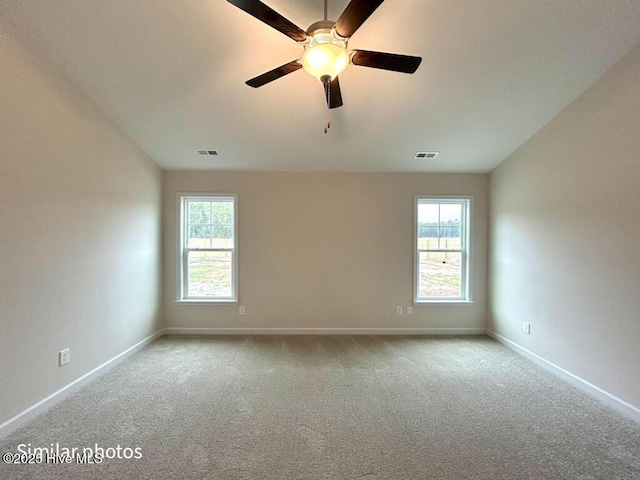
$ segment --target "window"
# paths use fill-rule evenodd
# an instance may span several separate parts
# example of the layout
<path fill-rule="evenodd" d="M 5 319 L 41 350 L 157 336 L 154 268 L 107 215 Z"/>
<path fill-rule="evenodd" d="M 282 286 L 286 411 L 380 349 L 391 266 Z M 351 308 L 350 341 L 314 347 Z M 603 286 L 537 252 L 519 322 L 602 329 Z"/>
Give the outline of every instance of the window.
<path fill-rule="evenodd" d="M 179 301 L 228 301 L 233 302 L 237 301 L 237 260 L 236 209 L 237 199 L 236 195 L 190 195 L 180 195 L 180 260 Z"/>
<path fill-rule="evenodd" d="M 416 198 L 415 213 L 415 287 L 414 298 L 415 302 L 470 301 L 470 294 L 468 269 L 469 259 L 469 224 L 471 197 L 439 198 L 421 196 Z"/>

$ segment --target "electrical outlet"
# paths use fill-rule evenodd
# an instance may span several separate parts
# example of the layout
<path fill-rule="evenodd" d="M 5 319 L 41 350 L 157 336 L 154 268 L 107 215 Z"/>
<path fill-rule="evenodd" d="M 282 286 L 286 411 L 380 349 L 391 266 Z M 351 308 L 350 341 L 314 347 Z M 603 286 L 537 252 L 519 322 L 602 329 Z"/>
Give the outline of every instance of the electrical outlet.
<path fill-rule="evenodd" d="M 403 315 L 403 307 L 401 306 L 397 306 L 396 309 L 396 314 L 399 315 Z"/>
<path fill-rule="evenodd" d="M 245 307 L 243 306 L 239 306 L 239 315 L 245 315 Z"/>
<path fill-rule="evenodd" d="M 527 334 L 530 334 L 530 323 L 526 322 L 523 321 L 522 328 L 523 332 Z"/>
<path fill-rule="evenodd" d="M 59 366 L 63 366 L 69 363 L 70 359 L 70 350 L 71 349 L 67 348 L 60 351 L 59 352 Z"/>
<path fill-rule="evenodd" d="M 407 306 L 406 309 L 406 314 L 408 315 L 412 315 L 413 311 L 412 306 Z"/>

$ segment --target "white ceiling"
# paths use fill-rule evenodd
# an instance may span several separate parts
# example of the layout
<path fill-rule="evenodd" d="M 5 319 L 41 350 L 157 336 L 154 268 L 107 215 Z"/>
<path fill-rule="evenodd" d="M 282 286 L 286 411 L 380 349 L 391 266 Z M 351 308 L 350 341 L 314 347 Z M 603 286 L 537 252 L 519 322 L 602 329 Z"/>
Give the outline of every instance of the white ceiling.
<path fill-rule="evenodd" d="M 0 0 L 0 13 L 10 21 L 29 44 L 49 58 L 162 167 L 238 170 L 415 172 L 419 171 L 488 172 L 516 149 L 640 41 L 640 0 L 386 0 L 352 38 L 349 47 L 423 56 L 423 63 L 414 75 L 351 66 L 340 76 L 344 106 L 328 112 L 320 83 L 301 70 L 256 90 L 244 85 L 245 80 L 299 57 L 303 49 L 296 43 L 223 0 Z M 304 29 L 323 16 L 323 0 L 264 0 L 270 6 Z M 349 1 L 329 0 L 329 19 L 336 19 Z M 413 160 L 413 154 L 420 150 L 440 151 L 436 160 Z M 219 149 L 219 157 L 197 157 L 195 148 Z M 329 118 L 332 126 L 325 136 L 322 128 Z"/>

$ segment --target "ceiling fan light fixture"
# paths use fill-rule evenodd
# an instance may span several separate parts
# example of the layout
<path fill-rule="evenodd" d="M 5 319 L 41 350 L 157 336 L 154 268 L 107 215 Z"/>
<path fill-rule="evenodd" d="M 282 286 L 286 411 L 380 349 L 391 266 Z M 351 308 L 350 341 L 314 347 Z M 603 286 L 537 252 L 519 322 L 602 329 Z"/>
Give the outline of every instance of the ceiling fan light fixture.
<path fill-rule="evenodd" d="M 323 77 L 328 77 L 332 80 L 344 71 L 347 67 L 349 63 L 349 55 L 344 47 L 331 43 L 322 43 L 324 44 L 313 45 L 306 49 L 301 59 L 304 70 L 321 81 Z"/>

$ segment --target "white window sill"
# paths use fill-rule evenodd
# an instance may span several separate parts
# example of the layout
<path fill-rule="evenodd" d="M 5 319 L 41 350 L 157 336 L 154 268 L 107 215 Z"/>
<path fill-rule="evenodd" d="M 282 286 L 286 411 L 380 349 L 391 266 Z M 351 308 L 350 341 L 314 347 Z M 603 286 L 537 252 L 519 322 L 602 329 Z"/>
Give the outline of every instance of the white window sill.
<path fill-rule="evenodd" d="M 214 305 L 220 306 L 229 305 L 236 305 L 239 303 L 238 300 L 213 300 L 215 299 L 209 300 L 195 299 L 193 300 L 185 299 L 183 300 L 175 300 L 175 303 L 179 305 L 209 305 L 207 306 Z"/>
<path fill-rule="evenodd" d="M 469 300 L 415 300 L 413 305 L 419 306 L 423 305 L 444 306 L 465 306 L 472 305 L 476 302 Z"/>

